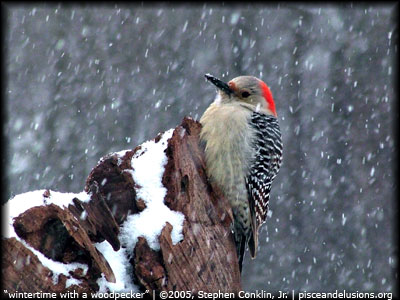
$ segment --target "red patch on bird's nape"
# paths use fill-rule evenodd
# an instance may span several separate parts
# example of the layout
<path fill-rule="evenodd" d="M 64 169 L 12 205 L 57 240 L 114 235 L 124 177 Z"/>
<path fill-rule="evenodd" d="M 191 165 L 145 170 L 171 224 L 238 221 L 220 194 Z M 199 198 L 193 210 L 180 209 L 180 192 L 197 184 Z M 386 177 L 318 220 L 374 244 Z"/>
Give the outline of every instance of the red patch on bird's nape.
<path fill-rule="evenodd" d="M 260 80 L 260 85 L 262 92 L 263 96 L 268 104 L 269 108 L 274 115 L 277 116 L 275 105 L 272 94 L 269 88 L 264 82 Z"/>

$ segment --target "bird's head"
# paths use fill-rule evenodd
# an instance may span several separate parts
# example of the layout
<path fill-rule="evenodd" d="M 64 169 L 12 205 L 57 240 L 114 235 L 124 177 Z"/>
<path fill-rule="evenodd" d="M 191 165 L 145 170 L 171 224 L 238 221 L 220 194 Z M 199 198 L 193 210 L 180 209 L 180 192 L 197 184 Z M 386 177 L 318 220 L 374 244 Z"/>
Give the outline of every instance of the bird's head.
<path fill-rule="evenodd" d="M 246 106 L 255 111 L 263 112 L 272 115 L 277 116 L 274 102 L 272 94 L 268 86 L 261 80 L 252 76 L 240 76 L 233 79 L 226 83 L 215 77 L 207 73 L 205 76 L 207 80 L 214 84 L 219 89 L 220 101 L 223 103 L 231 103 L 236 101 L 240 103 L 241 105 Z"/>

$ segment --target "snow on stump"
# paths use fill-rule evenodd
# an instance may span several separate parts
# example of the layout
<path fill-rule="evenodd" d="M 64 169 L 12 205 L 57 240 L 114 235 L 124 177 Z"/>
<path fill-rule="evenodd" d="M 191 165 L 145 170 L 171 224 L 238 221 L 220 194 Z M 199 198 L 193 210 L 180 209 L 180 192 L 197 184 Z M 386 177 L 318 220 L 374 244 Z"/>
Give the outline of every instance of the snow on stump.
<path fill-rule="evenodd" d="M 112 153 L 102 158 L 88 176 L 84 192 L 77 194 L 62 193 L 44 190 L 17 195 L 3 207 L 8 215 L 3 241 L 3 292 L 50 292 L 63 293 L 74 290 L 79 293 L 140 291 L 152 295 L 153 291 L 234 292 L 241 291 L 240 276 L 234 242 L 230 228 L 232 217 L 230 206 L 220 193 L 211 187 L 206 177 L 203 153 L 199 145 L 200 123 L 185 117 L 182 124 L 131 150 Z"/>

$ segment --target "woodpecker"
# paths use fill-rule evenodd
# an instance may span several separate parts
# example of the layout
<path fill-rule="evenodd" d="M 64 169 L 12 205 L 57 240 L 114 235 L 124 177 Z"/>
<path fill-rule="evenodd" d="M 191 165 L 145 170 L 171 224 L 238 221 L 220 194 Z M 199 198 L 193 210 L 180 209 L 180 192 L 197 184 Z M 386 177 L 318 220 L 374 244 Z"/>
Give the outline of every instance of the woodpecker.
<path fill-rule="evenodd" d="M 211 75 L 206 73 L 205 78 L 217 87 L 217 95 L 214 101 L 206 110 L 200 120 L 202 127 L 200 135 L 200 142 L 204 146 L 207 176 L 212 184 L 216 185 L 228 200 L 232 208 L 234 219 L 232 228 L 236 245 L 240 271 L 242 270 L 242 264 L 246 243 L 249 248 L 251 257 L 255 259 L 258 245 L 258 230 L 265 221 L 267 216 L 271 185 L 279 170 L 282 160 L 282 140 L 274 101 L 269 87 L 261 80 L 252 76 L 239 76 L 226 83 Z"/>

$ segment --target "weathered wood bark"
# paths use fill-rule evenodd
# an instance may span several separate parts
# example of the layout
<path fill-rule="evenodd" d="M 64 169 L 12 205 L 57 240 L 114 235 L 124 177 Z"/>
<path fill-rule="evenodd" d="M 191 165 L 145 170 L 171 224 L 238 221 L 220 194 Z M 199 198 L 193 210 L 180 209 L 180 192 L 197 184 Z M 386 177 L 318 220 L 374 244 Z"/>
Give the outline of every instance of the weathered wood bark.
<path fill-rule="evenodd" d="M 192 291 L 217 291 L 236 292 L 240 290 L 240 277 L 234 243 L 230 228 L 232 219 L 229 205 L 219 192 L 211 187 L 206 178 L 203 152 L 199 146 L 199 132 L 202 125 L 186 117 L 180 126 L 175 129 L 166 149 L 166 153 L 168 160 L 162 181 L 167 190 L 164 202 L 170 209 L 182 212 L 185 217 L 182 241 L 174 245 L 171 239 L 172 226 L 167 222 L 159 238 L 160 250 L 155 252 L 148 245 L 146 239 L 138 238 L 131 261 L 133 265 L 135 282 L 144 290 L 156 291 L 169 290 Z M 136 190 L 141 188 L 134 182 L 130 173 L 132 156 L 140 149 L 139 145 L 133 151 L 127 151 L 123 157 L 113 154 L 104 157 L 88 176 L 85 190 L 91 194 L 91 201 L 86 202 L 76 198 L 68 208 L 63 209 L 53 204 L 31 208 L 14 219 L 15 232 L 24 242 L 53 260 L 65 263 L 78 262 L 89 265 L 89 270 L 85 275 L 82 269 L 75 270 L 71 276 L 81 281 L 80 286 L 72 285 L 67 289 L 81 292 L 90 292 L 98 290 L 97 280 L 103 274 L 108 281 L 115 282 L 115 278 L 112 268 L 112 261 L 107 262 L 101 253 L 95 248 L 94 243 L 107 240 L 115 251 L 122 247 L 118 237 L 120 225 L 126 220 L 128 215 L 140 213 L 145 207 L 144 200 L 136 198 Z M 52 272 L 41 264 L 34 253 L 14 238 L 3 240 L 3 290 L 25 292 L 45 291 L 50 292 L 65 292 L 65 276 L 61 275 L 56 285 L 52 279 Z M 47 191 L 42 197 L 49 197 L 51 192 Z M 161 134 L 154 141 L 159 142 Z"/>

